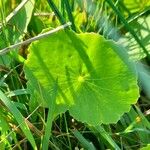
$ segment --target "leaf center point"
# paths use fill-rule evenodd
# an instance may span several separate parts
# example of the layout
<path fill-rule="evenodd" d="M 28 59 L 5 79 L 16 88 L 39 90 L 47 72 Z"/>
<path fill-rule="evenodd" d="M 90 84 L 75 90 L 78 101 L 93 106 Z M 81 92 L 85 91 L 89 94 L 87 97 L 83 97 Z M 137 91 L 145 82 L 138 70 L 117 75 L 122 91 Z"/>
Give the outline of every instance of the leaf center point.
<path fill-rule="evenodd" d="M 82 83 L 82 82 L 86 81 L 85 80 L 83 76 L 79 76 L 78 78 L 78 82 Z"/>

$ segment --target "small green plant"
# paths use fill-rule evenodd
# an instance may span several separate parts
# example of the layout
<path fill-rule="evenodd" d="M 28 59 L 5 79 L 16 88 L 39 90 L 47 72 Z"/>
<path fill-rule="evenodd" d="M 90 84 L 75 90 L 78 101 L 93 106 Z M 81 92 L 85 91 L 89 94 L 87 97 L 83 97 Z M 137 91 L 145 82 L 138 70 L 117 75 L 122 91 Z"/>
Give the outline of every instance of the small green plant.
<path fill-rule="evenodd" d="M 95 126 L 103 123 L 106 124 L 117 122 L 121 115 L 130 110 L 130 105 L 135 103 L 139 95 L 136 79 L 136 73 L 134 65 L 128 58 L 128 56 L 123 48 L 112 41 L 108 41 L 101 36 L 93 33 L 75 34 L 74 32 L 65 30 L 67 31 L 60 31 L 47 38 L 31 44 L 29 48 L 29 54 L 24 66 L 26 78 L 28 79 L 27 87 L 31 96 L 31 100 L 30 105 L 33 107 L 41 106 L 48 107 L 51 114 L 51 123 L 55 116 L 68 110 L 72 116 L 81 121 Z M 53 84 L 57 84 L 57 93 L 53 88 Z M 108 63 L 108 60 L 113 63 Z M 56 95 L 54 100 L 53 95 Z"/>
<path fill-rule="evenodd" d="M 51 95 L 53 92 L 52 88 L 57 80 L 57 93 L 56 99 L 53 105 L 55 105 L 54 116 L 69 109 L 70 112 L 73 116 L 81 121 L 86 122 L 93 125 L 97 125 L 105 122 L 106 124 L 116 122 L 124 112 L 129 111 L 130 105 L 135 103 L 139 95 L 136 79 L 136 73 L 134 65 L 128 58 L 128 56 L 123 48 L 112 41 L 108 41 L 98 34 L 91 33 L 77 34 L 68 30 L 55 33 L 49 37 L 31 44 L 28 57 L 25 63 L 25 75 L 28 80 L 27 87 L 31 94 L 32 101 L 37 101 L 38 103 L 35 107 L 40 104 L 45 107 L 52 105 Z M 113 63 L 108 63 L 108 60 Z"/>

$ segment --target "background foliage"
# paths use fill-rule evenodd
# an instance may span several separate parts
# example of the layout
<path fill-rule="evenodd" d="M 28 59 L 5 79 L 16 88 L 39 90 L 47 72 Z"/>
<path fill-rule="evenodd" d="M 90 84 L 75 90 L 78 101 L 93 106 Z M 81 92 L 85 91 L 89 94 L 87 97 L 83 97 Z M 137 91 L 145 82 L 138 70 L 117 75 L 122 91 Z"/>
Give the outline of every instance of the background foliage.
<path fill-rule="evenodd" d="M 76 149 L 145 149 L 149 147 L 150 131 L 149 114 L 150 98 L 149 73 L 150 55 L 149 57 L 150 43 L 150 20 L 149 22 L 150 2 L 147 0 L 93 0 L 49 0 L 45 1 L 37 0 L 38 1 L 30 0 L 0 0 L 0 48 L 2 53 L 2 49 L 19 42 L 24 41 L 41 33 L 45 29 L 51 29 L 56 27 L 69 21 L 72 23 L 71 28 L 74 32 L 68 31 L 75 36 L 73 42 L 74 46 L 67 46 L 72 52 L 75 57 L 71 63 L 76 64 L 73 69 L 79 69 L 75 61 L 79 59 L 75 50 L 78 43 L 78 38 L 86 44 L 91 43 L 91 38 L 95 42 L 98 38 L 102 38 L 102 42 L 104 42 L 104 49 L 97 50 L 94 46 L 92 49 L 98 51 L 99 55 L 95 55 L 97 61 L 99 56 L 104 60 L 100 64 L 105 62 L 105 66 L 108 70 L 107 75 L 109 76 L 116 71 L 112 69 L 114 60 L 117 60 L 118 64 L 116 68 L 120 66 L 126 67 L 121 61 L 128 61 L 125 56 L 120 59 L 118 54 L 115 54 L 115 59 L 111 58 L 109 54 L 105 53 L 105 47 L 122 45 L 124 51 L 129 54 L 129 59 L 133 61 L 138 75 L 137 79 L 140 95 L 139 99 L 137 94 L 132 94 L 131 99 L 133 104 L 129 112 L 124 113 L 116 124 L 116 122 L 120 115 L 115 119 L 115 123 L 112 123 L 117 116 L 108 117 L 108 110 L 106 103 L 103 108 L 107 110 L 101 114 L 109 119 L 109 124 L 101 124 L 107 121 L 102 121 L 91 126 L 93 114 L 89 107 L 77 114 L 67 111 L 57 115 L 53 115 L 55 108 L 54 102 L 57 96 L 59 79 L 56 78 L 53 83 L 45 81 L 50 85 L 53 92 L 49 95 L 45 92 L 36 97 L 41 100 L 45 97 L 51 97 L 51 104 L 46 107 L 42 107 L 34 100 L 35 96 L 31 95 L 27 89 L 28 83 L 24 73 L 24 62 L 29 65 L 27 57 L 31 59 L 29 60 L 31 69 L 37 69 L 39 63 L 35 61 L 37 53 L 30 54 L 34 48 L 34 43 L 29 46 L 29 44 L 16 48 L 5 54 L 0 56 L 0 121 L 0 149 L 44 149 Z M 65 33 L 58 32 L 58 36 L 55 34 L 38 42 L 35 42 L 35 47 L 42 47 L 40 54 L 42 60 L 48 62 L 48 72 L 52 65 L 62 63 L 58 69 L 60 73 L 64 63 L 71 65 L 65 60 L 69 58 L 66 55 L 64 62 L 59 58 L 66 53 L 57 51 L 57 55 L 50 55 L 46 60 L 47 50 L 50 47 L 51 53 L 54 47 L 60 47 L 60 44 L 64 45 L 69 39 L 64 37 Z M 103 84 L 107 90 L 103 90 L 101 94 L 107 94 L 110 85 L 116 82 L 128 81 L 136 87 L 135 93 L 137 93 L 137 87 L 135 78 L 131 80 L 132 76 L 125 71 L 124 79 L 117 76 L 111 80 L 109 85 Z M 115 104 L 115 99 L 110 112 L 119 111 L 119 106 L 122 113 L 130 109 L 123 110 L 119 103 Z M 47 72 L 42 72 L 39 67 L 35 72 L 40 73 L 42 77 L 47 75 Z M 123 91 L 123 95 L 128 99 L 130 98 L 129 94 Z M 84 120 L 76 116 L 89 116 Z M 67 72 L 62 71 L 62 76 L 66 75 Z M 100 73 L 104 74 L 101 69 L 97 69 Z M 70 74 L 68 74 L 68 83 L 70 80 Z M 83 78 L 77 78 L 81 83 Z M 113 90 L 120 92 L 118 88 Z M 79 93 L 85 93 L 82 89 Z M 87 104 L 94 102 L 89 100 Z M 54 39 L 60 41 L 55 43 Z M 71 80 L 72 82 L 76 84 L 75 80 Z M 47 42 L 53 46 L 48 46 Z M 106 41 L 110 39 L 114 41 Z M 49 61 L 50 57 L 53 61 Z M 98 42 L 97 45 L 102 44 Z M 81 120 L 86 123 L 80 122 Z"/>

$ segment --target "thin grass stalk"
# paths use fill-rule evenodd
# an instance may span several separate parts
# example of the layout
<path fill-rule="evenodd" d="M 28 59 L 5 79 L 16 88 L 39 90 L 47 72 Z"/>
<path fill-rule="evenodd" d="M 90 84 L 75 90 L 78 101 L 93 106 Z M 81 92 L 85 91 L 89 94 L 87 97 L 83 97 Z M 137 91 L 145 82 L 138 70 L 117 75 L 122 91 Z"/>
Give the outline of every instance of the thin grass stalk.
<path fill-rule="evenodd" d="M 69 20 L 72 24 L 72 26 L 71 26 L 74 31 L 76 31 L 76 29 L 73 16 L 72 13 L 72 11 L 68 0 L 64 0 L 65 6 L 66 6 L 66 10 L 68 15 Z"/>
<path fill-rule="evenodd" d="M 59 20 L 61 24 L 65 24 L 65 22 L 66 22 L 64 17 L 63 17 L 58 9 L 52 0 L 48 0 L 48 3 L 52 10 L 58 18 L 58 20 Z"/>

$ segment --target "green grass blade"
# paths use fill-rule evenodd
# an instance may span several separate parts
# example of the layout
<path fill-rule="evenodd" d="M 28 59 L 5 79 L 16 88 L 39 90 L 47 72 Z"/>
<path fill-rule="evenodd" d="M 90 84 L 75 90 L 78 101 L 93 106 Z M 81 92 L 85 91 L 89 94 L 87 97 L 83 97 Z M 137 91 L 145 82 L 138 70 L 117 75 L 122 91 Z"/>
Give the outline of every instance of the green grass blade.
<path fill-rule="evenodd" d="M 49 108 L 47 120 L 45 127 L 45 132 L 42 142 L 42 150 L 48 150 L 49 140 L 49 139 L 51 135 L 51 130 L 53 118 L 54 113 L 55 109 L 55 104 L 57 93 L 57 86 L 55 83 L 53 90 L 54 88 L 54 91 L 50 100 L 51 100 L 50 105 L 49 103 Z"/>
<path fill-rule="evenodd" d="M 100 137 L 100 138 L 104 139 L 104 141 L 108 144 L 106 145 L 110 145 L 108 146 L 112 148 L 110 149 L 120 150 L 120 148 L 119 147 L 113 139 L 105 130 L 102 126 L 97 126 L 95 127 L 90 127 L 90 128 L 94 133 L 98 133 Z"/>
<path fill-rule="evenodd" d="M 150 123 L 140 110 L 136 105 L 134 105 L 138 114 L 142 120 L 142 121 L 147 128 L 148 129 L 150 129 Z"/>
<path fill-rule="evenodd" d="M 25 119 L 20 112 L 16 107 L 14 103 L 8 98 L 7 98 L 5 94 L 0 90 L 0 97 L 1 101 L 5 104 L 13 115 L 16 120 L 18 123 L 24 134 L 31 144 L 34 149 L 35 150 L 37 150 L 36 144 L 32 134 L 30 131 L 30 130 L 25 121 Z M 2 142 L 1 140 L 0 143 Z"/>
<path fill-rule="evenodd" d="M 126 20 L 128 23 L 128 24 L 139 18 L 145 14 L 150 10 L 150 7 L 147 7 L 147 8 L 142 11 L 142 12 L 134 14 L 128 17 Z M 119 27 L 119 30 L 121 30 L 124 26 L 122 23 Z"/>
<path fill-rule="evenodd" d="M 124 25 L 125 28 L 129 31 L 136 41 L 140 46 L 143 50 L 146 55 L 147 55 L 147 59 L 149 59 L 146 61 L 150 62 L 150 55 L 146 49 L 144 45 L 139 38 L 135 32 L 133 28 L 131 28 L 126 20 L 121 13 L 116 7 L 111 0 L 106 0 L 106 1 L 114 11 L 116 14 L 120 19 Z"/>
<path fill-rule="evenodd" d="M 74 136 L 76 137 L 85 149 L 90 150 L 96 150 L 96 149 L 93 144 L 86 140 L 78 130 L 74 130 L 76 131 L 73 131 Z"/>
<path fill-rule="evenodd" d="M 25 89 L 16 89 L 18 90 L 10 91 L 6 93 L 7 97 L 11 97 L 21 95 L 29 94 L 27 90 Z"/>
<path fill-rule="evenodd" d="M 74 20 L 71 9 L 70 5 L 68 0 L 64 0 L 64 1 L 66 8 L 66 9 L 68 16 L 69 19 L 72 24 L 72 28 L 75 32 L 76 30 L 76 26 L 75 28 Z"/>
<path fill-rule="evenodd" d="M 135 105 L 134 108 L 132 108 L 128 114 L 129 120 L 131 120 L 131 122 L 122 133 L 125 135 L 125 134 L 130 133 L 134 133 L 132 134 L 136 133 L 136 136 L 137 134 L 140 141 L 141 145 L 144 144 L 148 144 L 149 142 L 150 133 L 149 128 L 150 130 L 150 124 L 147 119 L 143 114 L 139 108 Z"/>
<path fill-rule="evenodd" d="M 65 21 L 64 17 L 63 17 L 58 9 L 52 0 L 48 0 L 48 3 L 52 10 L 53 12 L 54 10 L 54 12 L 58 18 L 61 24 L 65 24 L 66 21 Z"/>

